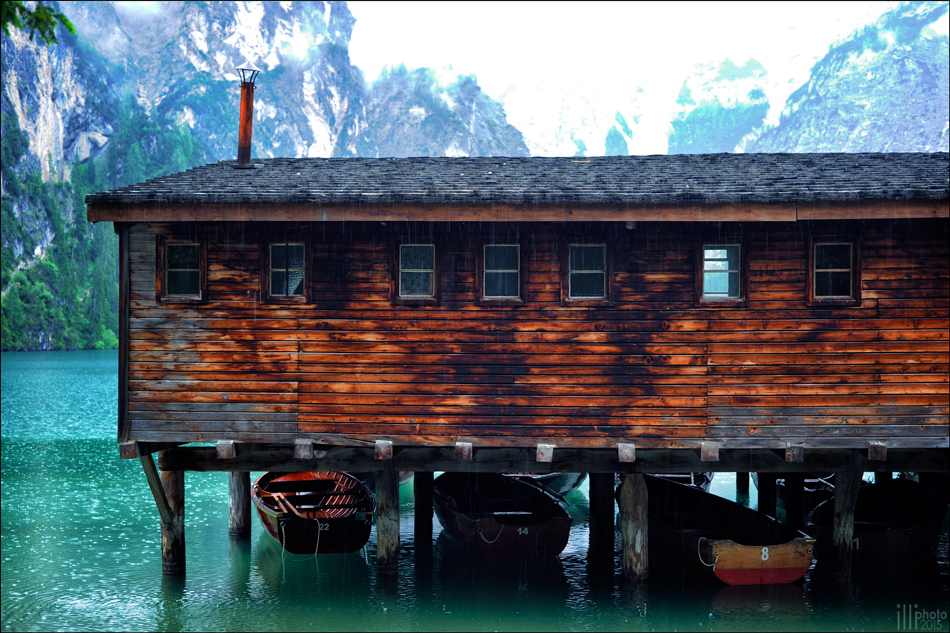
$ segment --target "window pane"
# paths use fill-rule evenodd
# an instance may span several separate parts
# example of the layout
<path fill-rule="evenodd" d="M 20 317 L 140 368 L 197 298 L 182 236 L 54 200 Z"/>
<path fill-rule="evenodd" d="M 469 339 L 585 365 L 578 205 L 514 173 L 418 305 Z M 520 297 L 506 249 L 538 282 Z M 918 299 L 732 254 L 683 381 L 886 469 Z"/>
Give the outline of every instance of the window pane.
<path fill-rule="evenodd" d="M 851 269 L 851 244 L 826 244 L 815 244 L 815 270 L 840 269 Z"/>
<path fill-rule="evenodd" d="M 519 269 L 519 245 L 485 245 L 485 270 L 506 270 L 510 271 Z"/>
<path fill-rule="evenodd" d="M 200 296 L 200 274 L 198 270 L 179 270 L 173 271 L 169 270 L 167 276 L 167 287 L 166 294 L 176 296 L 185 295 L 196 296 Z"/>
<path fill-rule="evenodd" d="M 571 298 L 603 298 L 605 295 L 605 277 L 603 273 L 574 272 L 570 274 L 570 291 L 569 293 Z"/>
<path fill-rule="evenodd" d="M 291 244 L 287 246 L 287 268 L 289 269 L 304 270 L 304 244 Z"/>
<path fill-rule="evenodd" d="M 847 271 L 816 271 L 815 276 L 815 297 L 852 297 L 851 280 L 851 274 Z"/>
<path fill-rule="evenodd" d="M 519 276 L 517 272 L 485 272 L 485 282 L 484 297 L 519 297 Z"/>
<path fill-rule="evenodd" d="M 199 269 L 199 244 L 169 244 L 166 248 L 167 257 L 168 261 L 167 266 L 168 270 L 175 269 Z"/>
<path fill-rule="evenodd" d="M 434 297 L 433 286 L 434 273 L 426 272 L 400 272 L 400 296 L 405 297 Z"/>
<path fill-rule="evenodd" d="M 287 277 L 288 281 L 287 292 L 288 295 L 302 296 L 304 293 L 304 275 L 303 271 L 297 270 L 292 270 L 287 272 Z"/>
<path fill-rule="evenodd" d="M 286 294 L 287 274 L 285 271 L 271 271 L 271 278 L 270 295 L 278 295 L 282 296 Z"/>
<path fill-rule="evenodd" d="M 271 260 L 270 264 L 272 269 L 278 269 L 285 270 L 287 261 L 287 244 L 271 244 Z"/>
<path fill-rule="evenodd" d="M 731 299 L 737 299 L 741 297 L 740 286 L 740 272 L 739 268 L 741 251 L 741 245 L 735 244 L 731 245 L 703 245 L 703 295 L 708 298 Z"/>
<path fill-rule="evenodd" d="M 434 270 L 434 245 L 401 245 L 400 260 L 400 270 Z"/>
<path fill-rule="evenodd" d="M 605 271 L 605 250 L 603 245 L 600 244 L 596 245 L 570 245 L 570 272 L 581 271 Z"/>

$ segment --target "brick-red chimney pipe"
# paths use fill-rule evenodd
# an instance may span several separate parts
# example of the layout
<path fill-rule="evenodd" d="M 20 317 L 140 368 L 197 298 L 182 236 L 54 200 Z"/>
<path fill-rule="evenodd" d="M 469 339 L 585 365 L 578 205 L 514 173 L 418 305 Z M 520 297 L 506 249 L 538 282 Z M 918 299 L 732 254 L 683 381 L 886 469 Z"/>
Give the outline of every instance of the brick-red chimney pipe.
<path fill-rule="evenodd" d="M 239 132 L 239 143 L 237 160 L 238 164 L 250 164 L 253 117 L 254 91 L 254 83 L 250 82 L 241 82 L 241 98 Z"/>

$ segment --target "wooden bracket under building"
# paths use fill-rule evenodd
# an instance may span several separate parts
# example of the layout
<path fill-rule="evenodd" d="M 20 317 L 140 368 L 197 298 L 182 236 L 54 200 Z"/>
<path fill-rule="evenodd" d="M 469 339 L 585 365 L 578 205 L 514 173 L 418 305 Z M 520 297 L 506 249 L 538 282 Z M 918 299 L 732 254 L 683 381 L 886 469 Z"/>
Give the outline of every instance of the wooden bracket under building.
<path fill-rule="evenodd" d="M 544 463 L 551 463 L 553 460 L 553 453 L 556 446 L 552 444 L 538 444 L 537 446 L 536 461 Z"/>
<path fill-rule="evenodd" d="M 140 457 L 150 490 L 157 505 L 162 524 L 170 524 L 172 521 L 172 514 L 164 488 L 161 482 L 159 474 L 151 454 L 145 454 Z"/>
<path fill-rule="evenodd" d="M 706 462 L 719 462 L 719 443 L 704 441 L 701 446 L 701 461 Z"/>
<path fill-rule="evenodd" d="M 636 462 L 636 448 L 634 443 L 619 443 L 617 446 L 618 460 L 622 463 Z"/>
<path fill-rule="evenodd" d="M 785 461 L 791 463 L 800 463 L 804 462 L 804 444 L 795 444 L 787 443 L 785 450 Z"/>
<path fill-rule="evenodd" d="M 219 440 L 216 444 L 216 453 L 218 459 L 234 459 L 237 455 L 237 449 L 236 442 L 232 440 Z"/>
<path fill-rule="evenodd" d="M 303 460 L 308 460 L 313 458 L 313 440 L 299 438 L 294 441 L 294 459 Z"/>
<path fill-rule="evenodd" d="M 393 457 L 393 443 L 389 440 L 377 440 L 375 446 L 375 455 L 376 459 L 385 460 L 391 460 Z"/>
<path fill-rule="evenodd" d="M 868 460 L 877 461 L 886 461 L 887 455 L 887 447 L 885 443 L 881 441 L 872 441 L 868 443 Z"/>
<path fill-rule="evenodd" d="M 457 461 L 473 461 L 473 448 L 472 443 L 457 441 L 455 447 L 455 453 Z"/>

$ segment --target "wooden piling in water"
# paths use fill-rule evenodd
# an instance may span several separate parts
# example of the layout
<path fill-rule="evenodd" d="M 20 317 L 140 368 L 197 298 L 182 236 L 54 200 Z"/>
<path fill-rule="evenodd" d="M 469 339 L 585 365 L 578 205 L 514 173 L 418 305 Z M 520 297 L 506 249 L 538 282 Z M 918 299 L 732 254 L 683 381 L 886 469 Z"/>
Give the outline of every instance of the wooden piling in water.
<path fill-rule="evenodd" d="M 229 534 L 234 536 L 249 537 L 251 530 L 250 473 L 245 471 L 233 471 L 229 473 Z"/>
<path fill-rule="evenodd" d="M 854 514 L 856 503 L 864 472 L 865 456 L 854 452 L 851 459 L 851 468 L 835 473 L 834 514 L 834 520 L 832 542 L 833 548 L 833 559 L 831 563 L 832 574 L 835 581 L 841 584 L 849 584 L 851 580 L 851 557 L 853 542 Z"/>
<path fill-rule="evenodd" d="M 749 491 L 749 481 L 750 477 L 748 472 L 735 472 L 736 480 L 736 490 L 737 494 L 743 494 L 748 495 Z"/>
<path fill-rule="evenodd" d="M 623 481 L 620 491 L 619 503 L 621 519 L 622 561 L 622 571 L 624 579 L 642 581 L 649 577 L 648 542 L 648 496 L 645 477 L 642 473 L 626 473 L 623 477 Z"/>
<path fill-rule="evenodd" d="M 395 574 L 398 568 L 398 560 L 400 548 L 398 478 L 392 459 L 382 459 L 383 467 L 378 474 L 376 489 L 376 500 L 377 568 L 380 573 L 387 574 Z"/>
<path fill-rule="evenodd" d="M 804 473 L 788 473 L 784 475 L 785 480 L 784 491 L 785 520 L 786 524 L 797 529 L 803 529 L 805 524 L 804 491 Z"/>
<path fill-rule="evenodd" d="M 614 503 L 615 473 L 589 473 L 590 530 L 590 555 L 595 556 L 611 555 L 613 553 L 615 524 Z"/>
<path fill-rule="evenodd" d="M 757 485 L 758 491 L 758 510 L 772 517 L 776 516 L 777 503 L 776 502 L 776 481 L 777 477 L 775 473 L 770 473 L 760 472 L 758 475 L 758 481 Z"/>
<path fill-rule="evenodd" d="M 183 575 L 186 567 L 184 522 L 185 510 L 184 471 L 160 471 L 160 478 L 165 494 L 170 514 L 170 520 L 161 522 L 162 571 L 167 575 Z"/>
<path fill-rule="evenodd" d="M 414 510 L 414 539 L 417 552 L 431 552 L 433 523 L 433 503 L 434 475 L 430 472 L 415 472 L 413 476 Z"/>

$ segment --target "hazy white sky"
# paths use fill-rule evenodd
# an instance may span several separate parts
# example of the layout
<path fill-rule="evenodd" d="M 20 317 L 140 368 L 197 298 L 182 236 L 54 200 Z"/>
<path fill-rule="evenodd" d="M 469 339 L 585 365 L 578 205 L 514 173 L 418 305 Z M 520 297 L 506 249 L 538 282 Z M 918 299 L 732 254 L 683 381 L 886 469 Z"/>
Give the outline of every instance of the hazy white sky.
<path fill-rule="evenodd" d="M 634 103 L 645 124 L 632 153 L 666 153 L 667 129 L 677 94 L 696 64 L 720 62 L 727 58 L 739 64 L 752 57 L 768 71 L 766 91 L 776 119 L 787 96 L 807 80 L 809 68 L 828 51 L 829 45 L 876 19 L 899 2 L 387 2 L 353 1 L 347 3 L 356 20 L 349 51 L 352 61 L 371 83 L 385 66 L 429 67 L 435 69 L 451 66 L 456 74 L 474 74 L 485 93 L 503 104 L 509 121 L 541 145 L 555 141 L 544 136 L 573 116 L 572 125 L 591 131 L 592 143 L 603 144 L 603 128 L 624 105 Z"/>

